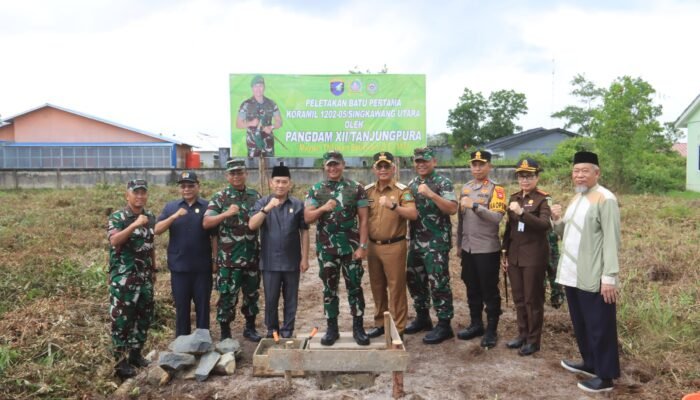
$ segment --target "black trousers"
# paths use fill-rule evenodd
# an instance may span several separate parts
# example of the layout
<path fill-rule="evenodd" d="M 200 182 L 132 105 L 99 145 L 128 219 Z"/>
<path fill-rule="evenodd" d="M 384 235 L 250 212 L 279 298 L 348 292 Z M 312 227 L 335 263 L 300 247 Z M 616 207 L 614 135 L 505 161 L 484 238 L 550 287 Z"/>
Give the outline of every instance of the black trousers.
<path fill-rule="evenodd" d="M 179 272 L 171 271 L 171 287 L 176 309 L 176 336 L 191 334 L 191 322 L 190 315 L 192 302 L 194 300 L 196 316 L 196 328 L 201 329 L 209 329 L 210 300 L 211 296 L 213 279 L 211 272 Z"/>
<path fill-rule="evenodd" d="M 488 319 L 498 319 L 501 313 L 501 299 L 498 286 L 500 269 L 500 257 L 499 252 L 476 254 L 466 252 L 462 250 L 461 255 L 462 255 L 461 264 L 462 268 L 461 277 L 465 284 L 467 289 L 467 299 L 472 321 L 481 321 L 482 315 L 484 308 Z"/>
<path fill-rule="evenodd" d="M 300 277 L 300 271 L 292 271 L 288 272 L 278 271 L 267 271 L 263 270 L 262 272 L 265 300 L 265 324 L 269 333 L 277 329 L 282 337 L 291 337 L 293 333 L 297 308 L 298 292 Z M 283 323 L 280 327 L 278 312 L 278 307 L 281 291 L 284 303 L 283 310 Z"/>
<path fill-rule="evenodd" d="M 605 304 L 603 297 L 599 292 L 595 293 L 584 291 L 577 288 L 565 286 L 565 290 L 570 314 L 578 346 L 585 366 L 594 369 L 596 375 L 602 379 L 614 379 L 620 377 L 620 370 L 616 324 L 616 304 Z"/>

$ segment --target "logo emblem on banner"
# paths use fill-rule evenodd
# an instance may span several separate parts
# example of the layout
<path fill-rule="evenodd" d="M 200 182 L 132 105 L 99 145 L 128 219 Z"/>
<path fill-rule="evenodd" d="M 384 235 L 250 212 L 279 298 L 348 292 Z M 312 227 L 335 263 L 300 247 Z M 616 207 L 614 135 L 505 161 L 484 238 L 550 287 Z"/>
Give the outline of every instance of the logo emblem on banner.
<path fill-rule="evenodd" d="M 362 89 L 362 83 L 359 79 L 355 79 L 351 84 L 350 89 L 353 92 L 360 92 Z"/>
<path fill-rule="evenodd" d="M 378 84 L 376 81 L 372 80 L 367 83 L 367 91 L 370 95 L 374 95 L 377 92 L 378 88 Z"/>
<path fill-rule="evenodd" d="M 330 90 L 333 95 L 337 96 L 341 95 L 344 91 L 344 82 L 342 81 L 333 81 L 331 82 L 330 83 Z"/>

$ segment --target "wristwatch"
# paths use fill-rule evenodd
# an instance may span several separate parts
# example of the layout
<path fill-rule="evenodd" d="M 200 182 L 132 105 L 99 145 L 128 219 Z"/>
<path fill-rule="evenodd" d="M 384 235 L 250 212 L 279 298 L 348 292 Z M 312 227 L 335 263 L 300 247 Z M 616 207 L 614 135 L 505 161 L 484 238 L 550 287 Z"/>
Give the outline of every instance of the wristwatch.
<path fill-rule="evenodd" d="M 471 207 L 473 211 L 476 211 L 478 208 L 478 203 L 473 203 L 472 207 Z"/>
<path fill-rule="evenodd" d="M 362 244 L 360 244 L 360 248 L 364 250 L 367 250 L 368 246 L 368 244 L 366 243 Z"/>
<path fill-rule="evenodd" d="M 392 205 L 392 207 L 390 207 L 390 211 L 391 209 L 392 211 L 396 209 L 398 207 L 398 203 L 394 202 Z"/>

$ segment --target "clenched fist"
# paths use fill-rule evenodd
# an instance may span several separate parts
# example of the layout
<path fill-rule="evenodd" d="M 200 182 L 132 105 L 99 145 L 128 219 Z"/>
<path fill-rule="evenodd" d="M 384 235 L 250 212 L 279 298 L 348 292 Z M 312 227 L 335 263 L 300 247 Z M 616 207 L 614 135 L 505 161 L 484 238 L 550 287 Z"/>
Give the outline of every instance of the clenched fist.
<path fill-rule="evenodd" d="M 176 213 L 177 217 L 180 217 L 185 215 L 189 212 L 184 208 L 180 208 Z"/>
<path fill-rule="evenodd" d="M 326 212 L 330 212 L 334 210 L 337 205 L 337 201 L 334 199 L 330 199 L 324 204 L 323 208 L 324 208 Z"/>
<path fill-rule="evenodd" d="M 417 189 L 419 194 L 420 194 L 430 199 L 434 193 L 430 188 L 429 186 L 423 183 L 419 185 Z"/>
<path fill-rule="evenodd" d="M 551 206 L 551 214 L 552 220 L 556 222 L 560 220 L 562 215 L 562 209 L 561 205 L 557 204 L 555 204 Z"/>
<path fill-rule="evenodd" d="M 146 215 L 140 214 L 134 222 L 134 224 L 138 227 L 144 226 L 148 224 L 148 218 Z"/>
<path fill-rule="evenodd" d="M 226 212 L 228 218 L 229 217 L 238 214 L 240 210 L 239 206 L 232 204 Z"/>
<path fill-rule="evenodd" d="M 509 209 L 518 215 L 522 215 L 524 212 L 524 211 L 518 202 L 517 202 L 514 201 L 509 204 Z"/>

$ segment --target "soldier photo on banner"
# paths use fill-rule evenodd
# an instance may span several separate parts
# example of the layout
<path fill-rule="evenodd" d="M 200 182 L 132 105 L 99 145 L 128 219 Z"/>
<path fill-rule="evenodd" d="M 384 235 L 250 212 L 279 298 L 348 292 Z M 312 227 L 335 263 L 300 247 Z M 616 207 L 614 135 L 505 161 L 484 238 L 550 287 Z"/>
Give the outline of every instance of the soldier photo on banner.
<path fill-rule="evenodd" d="M 265 86 L 264 78 L 260 75 L 255 75 L 251 81 L 251 88 L 253 96 L 243 101 L 239 109 L 236 121 L 236 128 L 242 129 L 246 129 L 247 157 L 272 157 L 275 155 L 274 148 L 275 143 L 274 130 L 280 128 L 282 124 L 281 114 L 277 105 L 274 101 L 264 96 Z"/>

